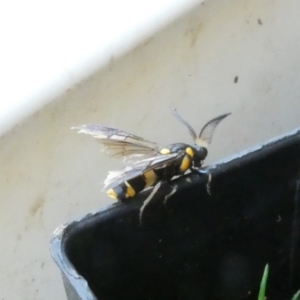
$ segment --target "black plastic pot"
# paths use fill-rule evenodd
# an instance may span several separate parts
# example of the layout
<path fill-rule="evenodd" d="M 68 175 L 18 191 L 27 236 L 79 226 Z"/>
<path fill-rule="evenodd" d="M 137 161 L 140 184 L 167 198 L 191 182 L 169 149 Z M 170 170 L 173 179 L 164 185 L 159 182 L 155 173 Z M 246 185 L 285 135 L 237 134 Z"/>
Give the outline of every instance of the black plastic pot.
<path fill-rule="evenodd" d="M 144 213 L 143 225 L 139 226 L 138 216 L 140 207 L 148 192 L 142 193 L 134 201 L 124 204 L 118 203 L 100 211 L 58 228 L 51 242 L 51 252 L 62 273 L 68 299 L 96 299 L 103 300 L 114 299 L 167 300 L 220 299 L 257 299 L 259 285 L 265 265 L 269 263 L 270 269 L 267 290 L 268 299 L 291 299 L 293 293 L 300 288 L 300 245 L 299 241 L 300 225 L 300 172 L 300 133 L 296 132 L 286 137 L 270 143 L 231 161 L 211 167 L 212 178 L 211 197 L 207 193 L 204 179 L 194 174 L 177 179 L 178 192 L 171 197 L 165 206 L 160 200 L 152 202 Z"/>

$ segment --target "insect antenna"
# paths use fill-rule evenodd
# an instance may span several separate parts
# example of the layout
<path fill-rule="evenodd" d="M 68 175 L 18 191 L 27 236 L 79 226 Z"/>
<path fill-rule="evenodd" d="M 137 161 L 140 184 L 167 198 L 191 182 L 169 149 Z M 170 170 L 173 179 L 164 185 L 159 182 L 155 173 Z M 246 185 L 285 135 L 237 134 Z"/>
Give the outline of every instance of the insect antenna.
<path fill-rule="evenodd" d="M 176 108 L 173 108 L 173 113 L 174 115 L 177 119 L 179 121 L 187 127 L 194 141 L 196 141 L 197 137 L 197 136 L 194 130 L 191 125 L 180 116 L 177 111 Z"/>
<path fill-rule="evenodd" d="M 202 146 L 206 147 L 211 143 L 214 132 L 218 124 L 225 118 L 231 114 L 232 113 L 227 113 L 213 119 L 206 123 L 200 132 L 198 138 L 196 138 L 196 144 Z"/>

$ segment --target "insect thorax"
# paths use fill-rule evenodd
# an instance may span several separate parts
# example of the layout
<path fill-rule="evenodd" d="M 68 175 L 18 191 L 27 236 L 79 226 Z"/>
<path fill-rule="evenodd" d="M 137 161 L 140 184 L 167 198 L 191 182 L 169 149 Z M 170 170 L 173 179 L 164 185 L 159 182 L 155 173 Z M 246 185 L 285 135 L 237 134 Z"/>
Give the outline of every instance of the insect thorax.
<path fill-rule="evenodd" d="M 163 154 L 178 153 L 182 153 L 182 155 L 174 165 L 177 165 L 176 171 L 176 175 L 179 175 L 184 173 L 189 169 L 192 167 L 196 168 L 200 168 L 202 164 L 202 161 L 206 158 L 207 154 L 207 148 L 203 147 L 197 145 L 193 146 L 183 143 L 173 143 L 175 144 L 171 144 L 165 148 L 161 149 L 160 153 Z"/>

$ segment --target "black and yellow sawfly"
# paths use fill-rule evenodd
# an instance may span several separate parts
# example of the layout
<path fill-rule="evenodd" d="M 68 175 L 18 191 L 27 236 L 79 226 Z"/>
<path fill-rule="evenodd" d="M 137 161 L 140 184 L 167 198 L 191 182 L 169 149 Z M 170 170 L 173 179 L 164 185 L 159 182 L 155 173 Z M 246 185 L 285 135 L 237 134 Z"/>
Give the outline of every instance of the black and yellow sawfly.
<path fill-rule="evenodd" d="M 174 176 L 181 176 L 188 170 L 195 172 L 206 173 L 201 169 L 204 160 L 208 154 L 207 147 L 211 142 L 214 131 L 217 126 L 228 114 L 224 114 L 213 119 L 206 123 L 201 130 L 198 136 L 190 124 L 179 115 L 176 109 L 172 109 L 176 118 L 187 127 L 194 141 L 194 145 L 182 143 L 173 143 L 166 147 L 160 145 L 140 137 L 115 128 L 96 124 L 84 125 L 74 127 L 71 129 L 77 129 L 79 133 L 84 133 L 92 136 L 98 140 L 103 146 L 103 150 L 112 155 L 122 156 L 127 163 L 126 167 L 118 171 L 110 171 L 104 183 L 104 189 L 110 197 L 125 202 L 148 187 L 155 186 L 151 194 L 145 201 L 140 212 L 140 220 L 144 209 L 151 200 L 153 196 L 159 188 L 162 182 L 170 182 Z M 175 187 L 171 194 L 175 192 Z"/>

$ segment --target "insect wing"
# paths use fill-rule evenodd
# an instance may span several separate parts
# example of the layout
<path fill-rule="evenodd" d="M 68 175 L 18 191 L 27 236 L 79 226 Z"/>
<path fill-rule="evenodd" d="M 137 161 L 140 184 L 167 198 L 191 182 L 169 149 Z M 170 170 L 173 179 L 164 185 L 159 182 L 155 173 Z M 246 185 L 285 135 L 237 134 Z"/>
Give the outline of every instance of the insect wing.
<path fill-rule="evenodd" d="M 161 147 L 159 144 L 149 141 L 140 137 L 112 127 L 109 127 L 96 124 L 90 124 L 74 127 L 71 129 L 77 129 L 79 133 L 84 133 L 92 136 L 98 140 L 104 147 L 103 150 L 109 154 L 113 156 L 121 156 L 125 158 L 134 158 L 132 159 L 140 158 L 144 156 L 151 156 L 156 155 Z"/>
<path fill-rule="evenodd" d="M 116 187 L 123 182 L 129 180 L 138 176 L 149 170 L 154 169 L 162 168 L 165 166 L 169 165 L 180 158 L 184 154 L 180 152 L 164 155 L 160 155 L 142 160 L 138 161 L 135 163 L 126 167 L 122 170 L 118 171 L 110 171 L 104 183 L 105 184 L 104 189 L 105 190 Z"/>

